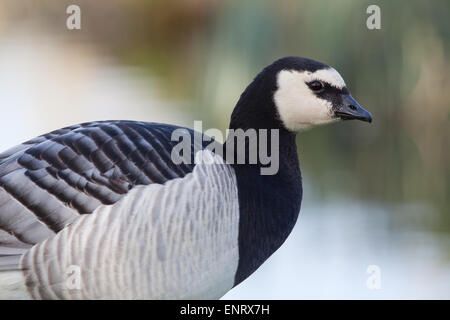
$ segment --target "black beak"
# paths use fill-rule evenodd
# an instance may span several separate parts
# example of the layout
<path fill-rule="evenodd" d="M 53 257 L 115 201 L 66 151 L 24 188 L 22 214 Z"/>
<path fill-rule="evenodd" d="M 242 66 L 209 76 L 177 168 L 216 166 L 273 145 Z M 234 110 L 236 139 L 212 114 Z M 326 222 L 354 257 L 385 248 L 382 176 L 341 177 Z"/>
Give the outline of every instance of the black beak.
<path fill-rule="evenodd" d="M 340 118 L 344 120 L 350 120 L 355 119 L 368 122 L 372 122 L 372 118 L 371 114 L 360 106 L 354 99 L 350 94 L 343 96 L 343 105 L 335 111 L 335 115 Z"/>

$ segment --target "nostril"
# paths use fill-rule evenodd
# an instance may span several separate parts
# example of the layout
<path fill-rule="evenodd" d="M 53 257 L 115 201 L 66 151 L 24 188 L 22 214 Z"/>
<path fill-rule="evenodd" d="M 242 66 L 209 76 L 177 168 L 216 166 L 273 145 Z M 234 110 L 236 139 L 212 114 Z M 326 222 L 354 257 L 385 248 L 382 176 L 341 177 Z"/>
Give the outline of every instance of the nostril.
<path fill-rule="evenodd" d="M 358 110 L 357 109 L 357 107 L 353 105 L 349 105 L 349 108 L 354 111 Z"/>

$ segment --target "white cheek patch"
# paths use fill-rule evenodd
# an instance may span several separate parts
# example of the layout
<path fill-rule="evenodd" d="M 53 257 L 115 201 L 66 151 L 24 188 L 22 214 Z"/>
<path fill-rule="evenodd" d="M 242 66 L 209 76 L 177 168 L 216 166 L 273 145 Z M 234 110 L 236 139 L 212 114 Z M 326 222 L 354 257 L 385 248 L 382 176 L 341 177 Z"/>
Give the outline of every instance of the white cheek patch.
<path fill-rule="evenodd" d="M 286 128 L 292 131 L 297 131 L 308 128 L 312 126 L 332 122 L 338 120 L 333 116 L 332 105 L 329 101 L 317 97 L 308 86 L 307 83 L 316 80 L 320 80 L 338 88 L 344 88 L 345 82 L 336 70 L 331 68 L 319 70 L 315 72 L 301 72 L 293 70 L 283 70 L 279 72 L 277 80 L 278 88 L 274 94 L 274 101 L 281 119 Z"/>
<path fill-rule="evenodd" d="M 312 80 L 309 81 L 316 80 L 320 80 L 329 84 L 339 89 L 341 89 L 346 86 L 344 81 L 340 74 L 334 69 L 330 67 L 329 69 L 325 69 L 317 70 L 317 71 L 313 73 L 309 72 L 306 72 L 306 81 L 308 77 Z"/>

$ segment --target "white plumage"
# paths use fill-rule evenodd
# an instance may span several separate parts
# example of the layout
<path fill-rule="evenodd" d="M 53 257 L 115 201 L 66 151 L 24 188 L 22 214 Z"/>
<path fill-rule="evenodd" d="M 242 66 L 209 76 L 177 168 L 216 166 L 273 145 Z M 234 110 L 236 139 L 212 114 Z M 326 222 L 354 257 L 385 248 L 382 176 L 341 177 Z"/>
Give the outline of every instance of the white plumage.
<path fill-rule="evenodd" d="M 232 288 L 238 261 L 238 204 L 236 178 L 233 169 L 209 151 L 202 151 L 204 163 L 198 164 L 189 175 L 169 181 L 163 185 L 156 184 L 136 187 L 115 204 L 101 206 L 89 215 L 84 215 L 56 235 L 35 246 L 25 254 L 21 261 L 30 295 L 34 298 L 98 299 L 186 299 L 219 298 Z M 77 276 L 77 267 L 81 276 L 79 289 L 71 286 L 73 278 Z M 17 295 L 26 287 L 19 284 L 15 290 Z M 213 158 L 212 164 L 206 164 L 205 158 Z M 17 281 L 17 271 L 14 275 Z"/>
<path fill-rule="evenodd" d="M 284 124 L 287 128 L 293 131 L 297 131 L 307 129 L 313 126 L 339 121 L 334 115 L 332 102 L 326 99 L 320 98 L 308 87 L 307 83 L 316 80 L 322 81 L 336 88 L 341 88 L 345 87 L 345 82 L 336 70 L 332 68 L 318 70 L 314 72 L 307 71 L 287 70 L 280 71 L 277 77 L 278 90 L 274 94 L 274 100 L 278 109 L 278 113 Z"/>

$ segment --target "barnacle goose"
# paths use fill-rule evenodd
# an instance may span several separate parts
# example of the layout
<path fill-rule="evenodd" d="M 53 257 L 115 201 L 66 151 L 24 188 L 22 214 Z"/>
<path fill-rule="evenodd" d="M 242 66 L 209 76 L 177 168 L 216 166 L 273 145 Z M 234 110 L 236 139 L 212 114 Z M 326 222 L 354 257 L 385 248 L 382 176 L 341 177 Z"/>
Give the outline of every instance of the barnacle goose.
<path fill-rule="evenodd" d="M 301 177 L 295 140 L 296 132 L 309 127 L 342 119 L 357 119 L 370 122 L 372 117 L 351 96 L 342 78 L 335 69 L 314 60 L 296 57 L 286 57 L 276 61 L 261 71 L 242 94 L 231 116 L 230 129 L 274 129 L 278 130 L 279 168 L 275 174 L 262 175 L 260 169 L 265 165 L 259 160 L 255 163 L 228 162 L 206 148 L 210 144 L 191 139 L 191 163 L 174 163 L 170 153 L 178 142 L 172 141 L 171 134 L 180 127 L 164 124 L 127 121 L 102 121 L 85 123 L 60 129 L 27 141 L 0 154 L 0 298 L 71 299 L 206 299 L 219 298 L 254 272 L 287 238 L 299 215 L 302 193 Z M 185 127 L 184 131 L 192 138 L 197 133 Z M 249 151 L 249 143 L 245 140 L 245 152 Z M 195 161 L 199 157 L 206 161 Z"/>

